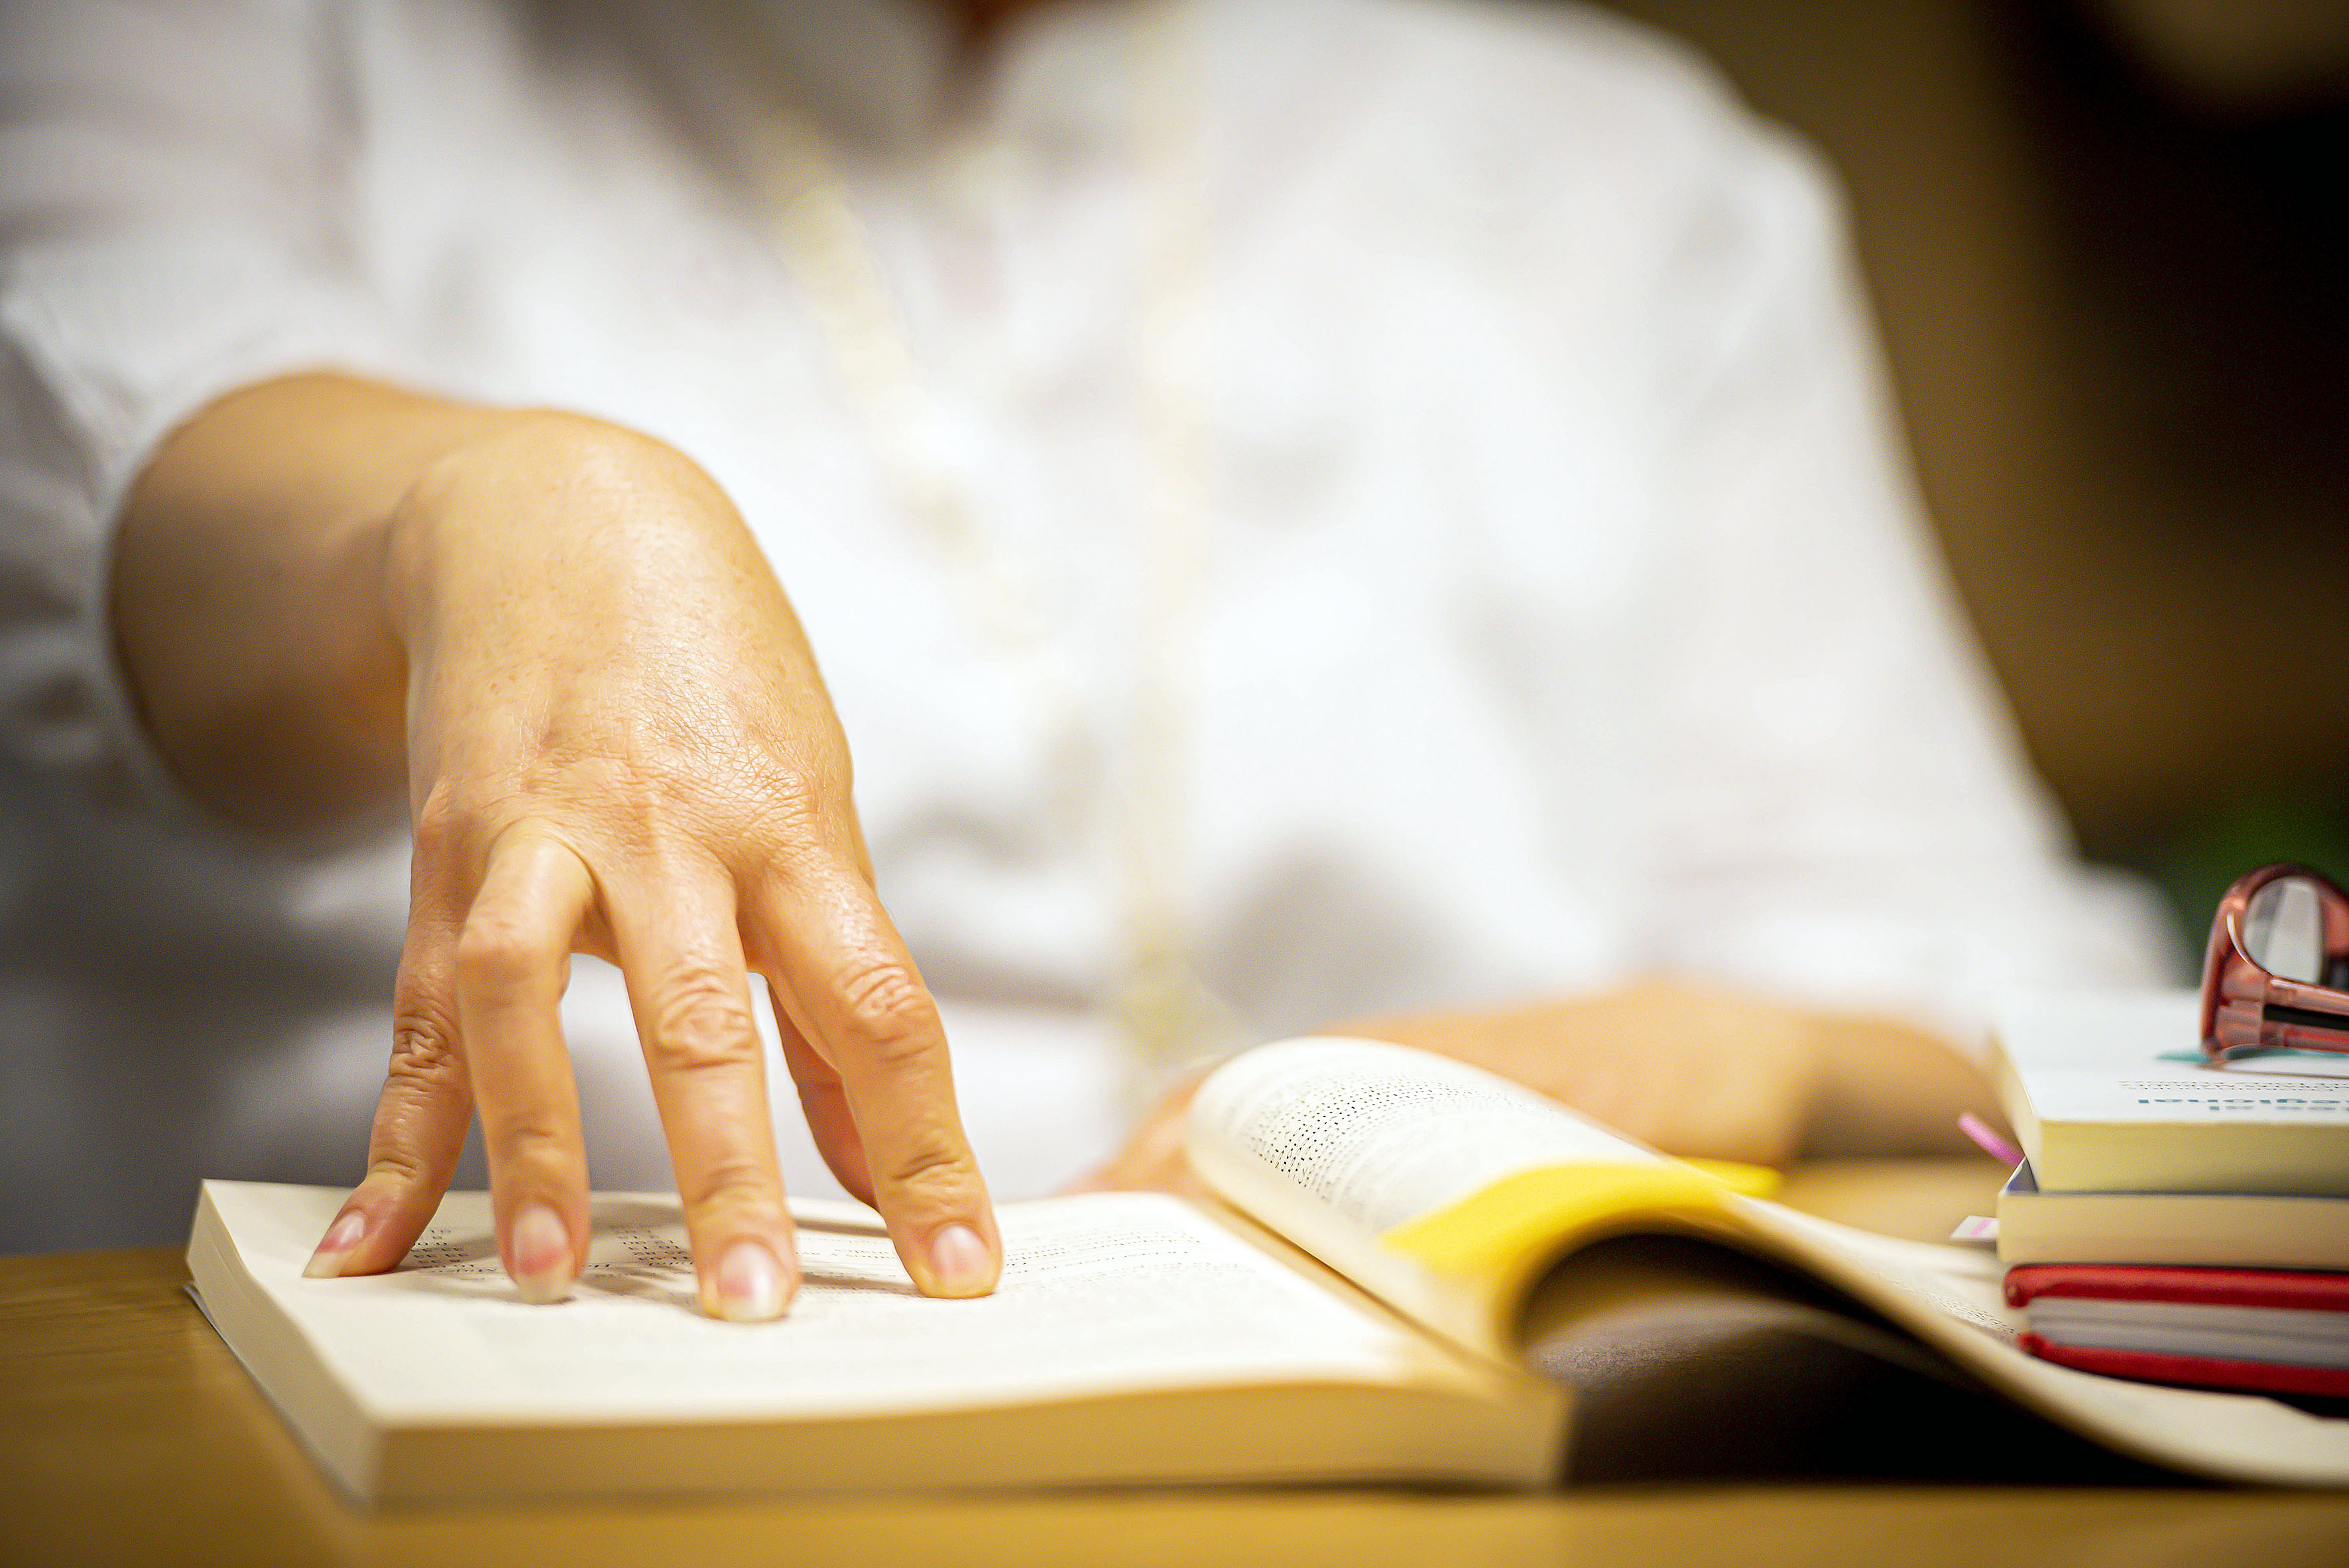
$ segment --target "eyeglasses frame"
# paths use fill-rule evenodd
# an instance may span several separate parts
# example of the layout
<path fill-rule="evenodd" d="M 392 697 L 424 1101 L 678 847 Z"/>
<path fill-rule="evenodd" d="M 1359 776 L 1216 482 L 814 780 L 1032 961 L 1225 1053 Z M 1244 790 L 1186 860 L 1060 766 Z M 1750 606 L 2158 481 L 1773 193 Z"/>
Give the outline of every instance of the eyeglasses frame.
<path fill-rule="evenodd" d="M 2289 1048 L 2349 1054 L 2349 991 L 2275 975 L 2249 955 L 2241 931 L 2252 900 L 2264 888 L 2288 878 L 2304 878 L 2314 885 L 2319 899 L 2325 974 L 2331 977 L 2349 965 L 2349 892 L 2324 874 L 2299 863 L 2277 862 L 2247 872 L 2230 886 L 2217 906 L 2204 963 L 2200 1003 L 2200 1034 L 2204 1056 L 2216 1064 L 2262 1050 Z"/>

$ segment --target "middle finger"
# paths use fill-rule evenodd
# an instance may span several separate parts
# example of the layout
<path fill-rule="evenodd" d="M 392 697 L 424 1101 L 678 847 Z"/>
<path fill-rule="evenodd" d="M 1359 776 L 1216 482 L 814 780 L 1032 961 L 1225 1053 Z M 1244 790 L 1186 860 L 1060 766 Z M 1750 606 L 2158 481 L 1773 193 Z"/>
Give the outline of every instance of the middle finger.
<path fill-rule="evenodd" d="M 731 878 L 716 865 L 697 869 L 670 863 L 606 890 L 605 913 L 632 1006 L 678 1185 L 704 1308 L 713 1315 L 744 1321 L 781 1315 L 798 1282 L 793 1230 L 783 1195 L 767 1101 L 762 1048 L 751 1009 Z"/>

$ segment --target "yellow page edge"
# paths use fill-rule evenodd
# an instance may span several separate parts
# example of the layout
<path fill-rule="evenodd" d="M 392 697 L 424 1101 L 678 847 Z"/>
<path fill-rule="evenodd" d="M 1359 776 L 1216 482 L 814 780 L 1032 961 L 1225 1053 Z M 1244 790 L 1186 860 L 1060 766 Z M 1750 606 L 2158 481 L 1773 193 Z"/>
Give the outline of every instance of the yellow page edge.
<path fill-rule="evenodd" d="M 1452 1204 L 1394 1227 L 1381 1235 L 1381 1243 L 1437 1272 L 1450 1275 L 1516 1280 L 1556 1255 L 1561 1243 L 1611 1222 L 1643 1213 L 1717 1213 L 1726 1192 L 1767 1198 L 1779 1188 L 1778 1173 L 1765 1167 L 1716 1161 L 1672 1161 L 1651 1164 L 1566 1163 L 1537 1167 L 1504 1178 Z"/>

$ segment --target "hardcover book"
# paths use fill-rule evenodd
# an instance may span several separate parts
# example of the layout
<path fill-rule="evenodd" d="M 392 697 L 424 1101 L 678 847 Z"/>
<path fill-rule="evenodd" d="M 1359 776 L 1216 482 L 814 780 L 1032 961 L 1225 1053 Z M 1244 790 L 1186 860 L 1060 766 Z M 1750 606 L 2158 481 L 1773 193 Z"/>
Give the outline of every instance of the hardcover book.
<path fill-rule="evenodd" d="M 2014 1268 L 2006 1278 L 2008 1299 L 2026 1311 L 2028 1326 L 2020 1342 L 2034 1355 L 2088 1370 L 2186 1384 L 2338 1398 L 2349 1397 L 2349 1274 L 2323 1271 L 2048 1264 Z"/>

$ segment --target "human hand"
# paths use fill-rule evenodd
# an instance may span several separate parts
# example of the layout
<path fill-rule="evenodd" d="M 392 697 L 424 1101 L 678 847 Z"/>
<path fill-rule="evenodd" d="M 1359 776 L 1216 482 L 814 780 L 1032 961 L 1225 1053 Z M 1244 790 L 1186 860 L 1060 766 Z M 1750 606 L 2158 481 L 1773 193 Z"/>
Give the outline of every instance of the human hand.
<path fill-rule="evenodd" d="M 970 1296 L 993 1288 L 1001 1250 L 988 1199 L 954 1105 L 946 1044 L 934 1004 L 874 892 L 851 798 L 848 752 L 813 660 L 784 594 L 725 495 L 689 461 L 660 443 L 579 417 L 533 413 L 503 419 L 428 464 L 390 511 L 380 553 L 383 612 L 406 655 L 409 778 L 415 830 L 409 924 L 396 987 L 394 1055 L 373 1128 L 367 1173 L 329 1230 L 310 1271 L 329 1275 L 384 1270 L 404 1256 L 445 1191 L 476 1103 L 483 1124 L 502 1258 L 524 1295 L 543 1301 L 567 1292 L 585 1259 L 588 1187 L 574 1086 L 556 1014 L 574 951 L 608 958 L 623 970 L 678 1178 L 704 1308 L 719 1317 L 763 1318 L 781 1312 L 798 1279 L 746 977 L 767 978 L 788 1067 L 819 1147 L 843 1185 L 880 1209 L 908 1273 L 926 1294 Z"/>
<path fill-rule="evenodd" d="M 1955 1153 L 1967 1146 L 1953 1127 L 1961 1110 L 1986 1111 L 1994 1102 L 1976 1069 L 1941 1042 L 1889 1020 L 1821 1013 L 1761 997 L 1649 980 L 1602 993 L 1492 1009 L 1351 1022 L 1323 1032 L 1410 1045 L 1464 1061 L 1529 1087 L 1619 1131 L 1675 1156 L 1779 1165 L 1802 1153 Z M 1184 1119 L 1199 1079 L 1172 1091 L 1138 1126 L 1120 1153 L 1084 1183 L 1085 1187 L 1196 1192 L 1200 1186 L 1183 1154 Z"/>
<path fill-rule="evenodd" d="M 1818 1008 L 1757 995 L 1654 977 L 1600 993 L 1498 1009 L 1376 1020 L 1337 1029 L 1439 1051 L 1526 1084 L 1593 1119 L 1672 1155 L 1781 1166 L 1798 1157 L 1966 1155 L 1976 1151 L 1957 1119 L 1969 1110 L 1997 1123 L 1997 1094 L 1974 1061 L 1944 1038 L 1889 1016 Z"/>

